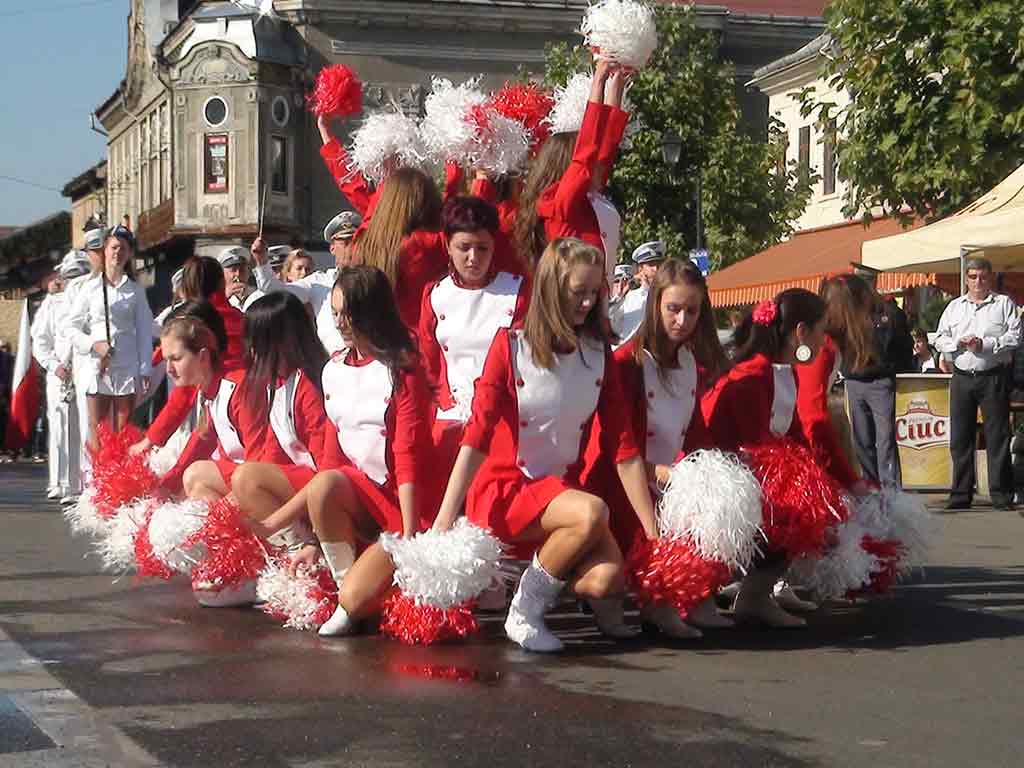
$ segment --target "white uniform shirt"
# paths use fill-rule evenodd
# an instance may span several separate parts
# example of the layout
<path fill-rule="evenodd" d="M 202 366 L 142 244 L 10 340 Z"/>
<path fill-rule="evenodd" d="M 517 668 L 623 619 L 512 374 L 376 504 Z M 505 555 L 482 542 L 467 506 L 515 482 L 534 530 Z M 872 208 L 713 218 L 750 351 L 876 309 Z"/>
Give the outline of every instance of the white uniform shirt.
<path fill-rule="evenodd" d="M 70 347 L 65 338 L 58 333 L 57 321 L 65 312 L 66 297 L 63 293 L 47 294 L 40 305 L 32 322 L 30 330 L 33 356 L 48 375 L 54 375 L 59 366 L 66 363 L 70 356 Z"/>
<path fill-rule="evenodd" d="M 626 293 L 623 297 L 609 312 L 612 328 L 619 337 L 618 345 L 623 344 L 635 335 L 642 322 L 650 287 L 642 285 Z"/>
<path fill-rule="evenodd" d="M 1007 295 L 991 293 L 985 300 L 976 304 L 965 295 L 953 300 L 947 305 L 940 318 L 934 344 L 937 351 L 952 357 L 955 367 L 964 371 L 982 371 L 1010 363 L 1013 350 L 1020 344 L 1021 324 L 1015 303 Z M 982 351 L 977 354 L 968 349 L 958 350 L 957 343 L 961 338 L 972 335 L 982 339 Z"/>
<path fill-rule="evenodd" d="M 254 272 L 258 288 L 265 292 L 287 290 L 312 308 L 315 318 L 318 335 L 329 355 L 346 348 L 339 332 L 336 327 L 331 310 L 330 296 L 339 271 L 335 268 L 324 271 L 317 271 L 296 282 L 285 283 L 278 279 L 269 265 L 265 264 L 255 267 Z"/>

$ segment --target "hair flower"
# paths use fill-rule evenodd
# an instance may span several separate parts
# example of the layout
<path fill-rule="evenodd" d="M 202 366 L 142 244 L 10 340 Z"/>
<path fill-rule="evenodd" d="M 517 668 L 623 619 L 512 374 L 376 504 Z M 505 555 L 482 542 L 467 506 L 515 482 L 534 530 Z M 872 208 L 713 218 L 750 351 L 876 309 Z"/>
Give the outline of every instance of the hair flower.
<path fill-rule="evenodd" d="M 773 299 L 766 299 L 757 304 L 753 311 L 752 316 L 753 321 L 757 324 L 767 326 L 773 323 L 777 316 L 777 306 Z"/>

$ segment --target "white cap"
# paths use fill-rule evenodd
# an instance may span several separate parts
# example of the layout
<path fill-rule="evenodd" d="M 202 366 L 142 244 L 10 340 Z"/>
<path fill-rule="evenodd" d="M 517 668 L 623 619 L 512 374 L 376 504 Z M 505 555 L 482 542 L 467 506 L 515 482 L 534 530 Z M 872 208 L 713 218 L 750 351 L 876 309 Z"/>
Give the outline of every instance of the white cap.
<path fill-rule="evenodd" d="M 647 242 L 637 247 L 633 252 L 631 258 L 637 265 L 641 264 L 665 260 L 665 246 L 663 242 L 659 240 Z"/>
<path fill-rule="evenodd" d="M 282 266 L 285 261 L 292 250 L 291 246 L 285 245 L 275 245 L 267 248 L 268 263 L 274 267 Z"/>
<path fill-rule="evenodd" d="M 616 279 L 621 278 L 632 278 L 635 272 L 633 265 L 625 264 L 617 264 L 614 269 L 614 276 Z"/>
<path fill-rule="evenodd" d="M 244 263 L 248 263 L 248 251 L 244 248 L 240 246 L 233 246 L 224 249 L 218 254 L 217 259 L 220 264 L 223 268 L 234 266 Z"/>
<path fill-rule="evenodd" d="M 70 250 L 63 258 L 58 268 L 58 272 L 61 278 L 65 279 L 69 279 L 86 274 L 91 271 L 91 263 L 87 254 L 81 250 Z"/>

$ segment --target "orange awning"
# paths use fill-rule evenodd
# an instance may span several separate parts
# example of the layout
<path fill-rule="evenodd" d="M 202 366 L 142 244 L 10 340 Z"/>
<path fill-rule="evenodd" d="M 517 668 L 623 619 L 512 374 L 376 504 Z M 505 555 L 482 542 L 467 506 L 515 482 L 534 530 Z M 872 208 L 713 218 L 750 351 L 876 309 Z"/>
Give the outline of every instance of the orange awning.
<path fill-rule="evenodd" d="M 786 289 L 797 287 L 816 292 L 824 278 L 853 271 L 852 264 L 860 263 L 861 245 L 866 241 L 889 236 L 904 231 L 896 220 L 882 218 L 866 228 L 858 220 L 797 233 L 787 240 L 710 276 L 708 282 L 712 306 L 719 308 L 752 304 L 774 296 Z M 927 273 L 880 273 L 877 277 L 877 289 L 883 293 L 935 283 L 935 275 Z"/>

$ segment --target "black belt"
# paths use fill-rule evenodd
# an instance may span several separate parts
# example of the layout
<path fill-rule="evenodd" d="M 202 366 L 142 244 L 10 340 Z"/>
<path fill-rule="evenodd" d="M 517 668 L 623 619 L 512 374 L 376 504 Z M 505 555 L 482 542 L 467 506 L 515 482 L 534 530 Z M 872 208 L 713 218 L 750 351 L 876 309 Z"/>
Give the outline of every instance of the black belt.
<path fill-rule="evenodd" d="M 981 376 L 1006 375 L 1009 367 L 1004 365 L 982 370 L 966 370 L 960 369 L 954 366 L 954 373 L 957 374 L 973 378 Z"/>

